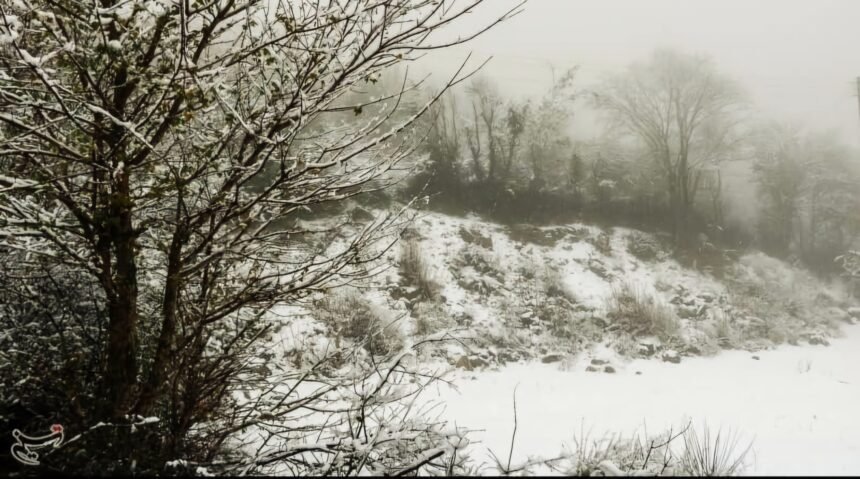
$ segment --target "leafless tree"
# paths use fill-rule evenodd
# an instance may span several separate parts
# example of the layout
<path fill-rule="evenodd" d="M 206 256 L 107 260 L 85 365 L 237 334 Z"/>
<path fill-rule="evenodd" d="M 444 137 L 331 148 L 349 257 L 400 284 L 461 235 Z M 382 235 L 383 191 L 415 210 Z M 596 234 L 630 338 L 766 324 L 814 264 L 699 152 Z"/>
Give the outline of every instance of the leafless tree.
<path fill-rule="evenodd" d="M 757 136 L 753 169 L 762 203 L 760 208 L 762 245 L 780 256 L 792 255 L 805 261 L 807 265 L 821 271 L 832 271 L 834 264 L 831 259 L 851 247 L 860 225 L 854 213 L 860 200 L 856 187 L 856 179 L 860 173 L 851 159 L 852 155 L 830 134 L 812 131 L 803 132 L 800 127 L 773 124 L 763 127 Z"/>
<path fill-rule="evenodd" d="M 362 84 L 377 81 L 383 72 L 425 51 L 462 43 L 518 12 L 514 9 L 469 36 L 443 41 L 434 33 L 473 11 L 483 0 L 454 1 L 414 0 L 242 0 L 182 1 L 103 0 L 94 4 L 72 0 L 25 0 L 0 3 L 0 249 L 26 262 L 36 258 L 80 272 L 97 285 L 106 316 L 101 344 L 98 403 L 91 417 L 118 420 L 130 415 L 147 416 L 181 403 L 189 415 L 177 421 L 186 430 L 205 417 L 198 405 L 230 396 L 232 381 L 243 369 L 242 355 L 233 354 L 268 333 L 264 318 L 273 305 L 302 298 L 334 281 L 348 281 L 389 247 L 400 218 L 397 214 L 379 218 L 346 240 L 317 247 L 303 240 L 317 233 L 294 219 L 298 212 L 387 186 L 394 167 L 416 147 L 400 135 L 439 97 L 432 98 L 409 117 L 387 128 L 409 86 L 378 99 L 348 105 L 339 100 Z M 318 129 L 321 118 L 352 111 L 357 121 Z M 462 66 L 439 93 L 471 75 Z M 375 116 L 361 115 L 368 104 L 384 105 Z"/>
<path fill-rule="evenodd" d="M 672 217 L 673 231 L 676 241 L 683 242 L 686 235 L 685 229 L 699 187 L 701 166 L 720 159 L 726 146 L 733 141 L 737 113 L 743 97 L 735 83 L 720 74 L 708 59 L 668 50 L 657 50 L 647 62 L 632 64 L 627 71 L 610 79 L 602 90 L 594 95 L 595 104 L 610 114 L 611 119 L 631 133 L 645 146 L 648 157 L 653 160 L 665 180 Z"/>
<path fill-rule="evenodd" d="M 516 154 L 526 127 L 526 106 L 504 101 L 493 83 L 485 77 L 478 77 L 468 86 L 467 93 L 471 99 L 472 121 L 470 126 L 466 128 L 466 138 L 472 158 L 473 170 L 477 181 L 495 187 L 501 185 L 509 178 Z"/>

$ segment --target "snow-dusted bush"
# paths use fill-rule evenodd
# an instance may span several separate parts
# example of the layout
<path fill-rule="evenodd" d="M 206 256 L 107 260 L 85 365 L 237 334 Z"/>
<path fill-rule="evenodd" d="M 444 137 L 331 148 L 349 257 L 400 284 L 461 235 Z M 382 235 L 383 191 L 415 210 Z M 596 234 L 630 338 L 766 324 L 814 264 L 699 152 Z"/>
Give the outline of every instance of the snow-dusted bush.
<path fill-rule="evenodd" d="M 623 282 L 619 285 L 614 285 L 608 298 L 607 311 L 607 317 L 622 330 L 636 336 L 656 336 L 662 339 L 668 339 L 677 335 L 680 327 L 679 319 L 672 308 L 649 293 L 643 288 L 628 282 Z"/>
<path fill-rule="evenodd" d="M 403 344 L 403 338 L 398 324 L 389 318 L 377 307 L 365 299 L 356 290 L 343 288 L 330 292 L 321 300 L 315 303 L 314 313 L 315 317 L 329 328 L 332 333 L 338 340 L 345 338 L 363 346 L 366 351 L 373 355 L 386 355 L 398 351 Z"/>
<path fill-rule="evenodd" d="M 636 231 L 634 231 L 627 235 L 627 247 L 629 252 L 641 260 L 648 261 L 660 260 L 664 259 L 667 255 L 659 241 L 652 235 Z"/>
<path fill-rule="evenodd" d="M 565 282 L 561 272 L 557 269 L 552 267 L 545 267 L 541 277 L 541 281 L 545 295 L 549 297 L 558 297 L 566 299 L 572 304 L 577 303 L 578 302 L 575 294 L 570 289 Z"/>
<path fill-rule="evenodd" d="M 454 266 L 459 268 L 466 267 L 470 267 L 481 274 L 489 276 L 499 281 L 503 281 L 505 276 L 505 271 L 503 266 L 499 263 L 499 259 L 489 250 L 471 243 L 466 243 L 458 252 L 454 262 Z"/>
<path fill-rule="evenodd" d="M 714 310 L 711 327 L 708 332 L 720 347 L 731 348 L 741 347 L 742 343 L 742 334 L 733 323 L 733 317 L 721 310 Z"/>
<path fill-rule="evenodd" d="M 406 284 L 416 287 L 424 299 L 434 299 L 438 296 L 441 286 L 435 278 L 432 267 L 426 260 L 420 243 L 417 238 L 412 237 L 401 242 L 400 259 L 399 266 L 400 270 L 400 274 Z"/>
<path fill-rule="evenodd" d="M 39 261 L 32 263 L 25 261 L 24 255 L 0 249 L 0 334 L 0 431 L 11 431 L 16 428 L 26 432 L 47 432 L 50 424 L 61 423 L 70 431 L 82 431 L 98 422 L 87 405 L 95 403 L 102 392 L 97 381 L 101 348 L 97 338 L 104 333 L 104 312 L 97 287 L 80 271 Z M 32 275 L 32 280 L 24 282 L 20 278 Z M 11 435 L 0 442 L 6 444 Z"/>
<path fill-rule="evenodd" d="M 426 336 L 447 328 L 453 326 L 453 322 L 443 306 L 436 302 L 429 302 L 425 301 L 418 304 L 412 309 L 412 315 L 415 319 L 415 326 L 414 333 L 420 337 Z"/>
<path fill-rule="evenodd" d="M 742 472 L 746 465 L 746 460 L 752 446 L 752 442 L 745 447 L 741 446 L 739 436 L 729 431 L 718 430 L 715 436 L 711 436 L 710 428 L 705 424 L 700 434 L 692 425 L 683 433 L 684 452 L 680 457 L 679 472 L 685 475 L 697 477 L 716 477 L 735 476 Z"/>
<path fill-rule="evenodd" d="M 741 257 L 731 274 L 724 279 L 732 312 L 734 329 L 743 335 L 745 340 L 766 339 L 776 344 L 784 342 L 796 342 L 799 337 L 823 331 L 831 331 L 836 328 L 839 315 L 829 313 L 832 308 L 838 313 L 841 309 L 838 305 L 851 304 L 840 283 L 827 284 L 806 271 L 789 265 L 780 260 L 761 253 L 754 253 Z"/>
<path fill-rule="evenodd" d="M 573 447 L 567 447 L 557 456 L 551 458 L 533 457 L 521 463 L 507 464 L 495 456 L 495 469 L 502 474 L 530 475 L 550 471 L 572 476 L 733 476 L 743 473 L 747 457 L 752 448 L 752 442 L 741 450 L 738 435 L 718 433 L 714 440 L 706 426 L 701 434 L 689 425 L 679 431 L 670 429 L 656 436 L 645 434 L 626 437 L 619 434 L 609 434 L 593 439 L 590 432 L 583 430 L 574 435 Z"/>

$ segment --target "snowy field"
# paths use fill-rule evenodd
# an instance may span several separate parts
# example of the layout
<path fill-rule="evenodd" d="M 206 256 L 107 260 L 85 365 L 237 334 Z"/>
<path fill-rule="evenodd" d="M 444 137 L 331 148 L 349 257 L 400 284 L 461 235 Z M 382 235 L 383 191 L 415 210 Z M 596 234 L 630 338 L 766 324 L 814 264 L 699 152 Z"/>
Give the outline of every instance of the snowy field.
<path fill-rule="evenodd" d="M 474 460 L 490 462 L 488 449 L 507 459 L 513 427 L 513 392 L 517 386 L 518 430 L 514 449 L 513 464 L 533 456 L 550 457 L 562 451 L 563 446 L 573 447 L 575 436 L 598 439 L 609 434 L 657 434 L 674 425 L 676 431 L 692 419 L 695 426 L 707 422 L 713 433 L 720 427 L 739 434 L 742 447 L 755 440 L 745 474 L 765 475 L 836 474 L 860 474 L 860 326 L 847 326 L 843 338 L 833 340 L 831 346 L 783 346 L 773 350 L 756 352 L 726 351 L 714 357 L 685 358 L 679 365 L 651 360 L 634 360 L 617 366 L 616 374 L 585 372 L 586 358 L 569 370 L 562 370 L 559 365 L 534 363 L 510 365 L 498 371 L 456 372 L 457 392 L 445 385 L 427 394 L 427 399 L 446 402 L 444 417 L 462 427 L 479 430 L 472 433 Z"/>

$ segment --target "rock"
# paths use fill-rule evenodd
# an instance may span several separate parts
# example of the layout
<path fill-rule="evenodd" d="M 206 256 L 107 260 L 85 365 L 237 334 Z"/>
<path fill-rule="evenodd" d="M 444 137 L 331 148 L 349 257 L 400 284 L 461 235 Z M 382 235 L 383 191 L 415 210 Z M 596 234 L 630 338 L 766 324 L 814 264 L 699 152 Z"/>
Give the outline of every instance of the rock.
<path fill-rule="evenodd" d="M 640 355 L 647 357 L 653 356 L 656 352 L 656 346 L 651 343 L 643 342 L 638 344 L 637 349 Z"/>
<path fill-rule="evenodd" d="M 480 368 L 488 366 L 488 362 L 476 356 L 462 356 L 455 364 L 456 367 L 471 371 L 477 368 Z"/>
<path fill-rule="evenodd" d="M 563 355 L 559 354 L 548 354 L 543 357 L 542 356 L 541 362 L 546 364 L 558 362 L 562 360 L 563 359 Z"/>
<path fill-rule="evenodd" d="M 374 220 L 374 215 L 370 212 L 364 208 L 360 207 L 354 207 L 350 212 L 350 217 L 353 221 L 360 222 L 366 222 Z"/>
<path fill-rule="evenodd" d="M 617 371 L 611 366 L 605 366 L 604 368 L 604 372 L 607 373 L 614 373 Z"/>
<path fill-rule="evenodd" d="M 755 355 L 753 355 L 752 358 L 754 360 L 760 360 L 759 356 Z"/>
<path fill-rule="evenodd" d="M 712 303 L 716 298 L 714 294 L 707 292 L 703 292 L 698 295 L 699 298 L 703 301 L 707 303 Z"/>
<path fill-rule="evenodd" d="M 695 345 L 690 344 L 692 345 L 687 345 L 684 350 L 685 353 L 692 356 L 697 356 L 701 355 L 701 350 Z"/>
<path fill-rule="evenodd" d="M 473 243 L 484 248 L 492 249 L 493 245 L 491 237 L 485 236 L 479 231 L 471 230 L 461 227 L 458 232 L 462 239 L 468 243 Z"/>
<path fill-rule="evenodd" d="M 518 361 L 520 358 L 519 354 L 515 351 L 509 350 L 504 350 L 499 352 L 497 356 L 498 360 L 503 363 L 514 362 Z"/>
<path fill-rule="evenodd" d="M 596 359 L 596 358 L 591 360 L 591 364 L 597 366 L 605 365 L 608 364 L 608 361 L 600 359 Z"/>
<path fill-rule="evenodd" d="M 587 373 L 588 372 L 597 372 L 599 371 L 598 368 L 597 368 L 593 366 L 589 366 L 585 369 Z"/>
<path fill-rule="evenodd" d="M 603 318 L 597 316 L 593 316 L 589 319 L 595 326 L 601 329 L 605 329 L 608 325 L 607 321 Z"/>
<path fill-rule="evenodd" d="M 811 335 L 808 339 L 808 343 L 811 345 L 820 345 L 829 346 L 830 344 L 828 340 L 820 334 L 816 333 Z"/>
<path fill-rule="evenodd" d="M 603 263 L 595 258 L 591 258 L 588 262 L 588 266 L 591 271 L 596 275 L 602 279 L 607 280 L 611 279 L 611 275 Z"/>
<path fill-rule="evenodd" d="M 642 372 L 641 371 L 637 371 L 636 370 L 635 375 L 642 375 Z"/>
<path fill-rule="evenodd" d="M 390 295 L 393 300 L 404 299 L 408 302 L 413 301 L 421 296 L 421 292 L 418 288 L 413 286 L 407 287 L 400 286 L 392 289 Z"/>
<path fill-rule="evenodd" d="M 682 319 L 693 319 L 699 316 L 699 312 L 700 308 L 695 305 L 689 305 L 683 304 L 676 307 L 677 315 Z"/>
<path fill-rule="evenodd" d="M 474 318 L 470 315 L 462 312 L 458 312 L 453 315 L 454 322 L 459 326 L 469 326 L 474 322 Z"/>
<path fill-rule="evenodd" d="M 535 323 L 534 313 L 533 313 L 529 311 L 524 313 L 520 315 L 520 321 L 522 325 L 527 327 L 530 326 Z"/>
<path fill-rule="evenodd" d="M 676 364 L 680 363 L 681 359 L 680 355 L 677 351 L 671 350 L 665 350 L 661 356 L 661 357 L 664 362 L 668 362 Z"/>

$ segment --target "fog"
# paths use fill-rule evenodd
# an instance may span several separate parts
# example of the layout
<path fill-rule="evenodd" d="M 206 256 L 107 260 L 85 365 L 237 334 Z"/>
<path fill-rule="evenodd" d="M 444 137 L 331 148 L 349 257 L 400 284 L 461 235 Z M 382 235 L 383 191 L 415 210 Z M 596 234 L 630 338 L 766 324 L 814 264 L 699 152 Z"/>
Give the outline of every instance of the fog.
<path fill-rule="evenodd" d="M 585 88 L 607 71 L 619 69 L 634 61 L 643 60 L 654 48 L 669 47 L 686 52 L 709 55 L 721 70 L 738 81 L 748 90 L 757 117 L 786 121 L 816 129 L 834 129 L 846 144 L 860 146 L 860 132 L 855 79 L 860 73 L 860 30 L 855 26 L 860 14 L 860 2 L 849 0 L 804 1 L 800 0 L 662 0 L 529 0 L 516 17 L 462 46 L 432 53 L 419 62 L 417 71 L 431 74 L 436 82 L 454 70 L 470 51 L 475 60 L 493 57 L 482 73 L 495 81 L 506 95 L 538 95 L 551 84 L 551 64 L 557 71 L 579 65 L 578 86 Z M 452 35 L 469 32 L 519 3 L 511 0 L 494 0 L 457 25 Z M 595 132 L 595 120 L 580 106 L 572 132 L 575 137 L 587 137 Z"/>

